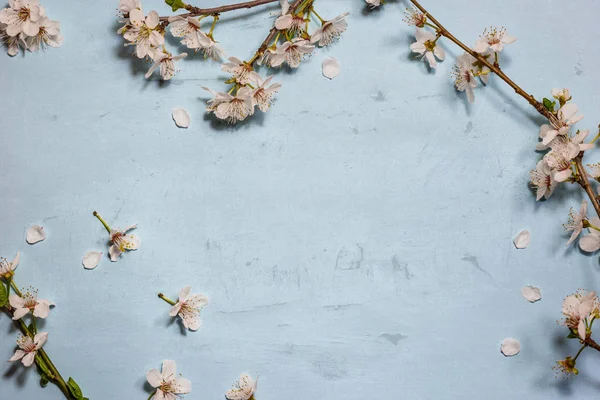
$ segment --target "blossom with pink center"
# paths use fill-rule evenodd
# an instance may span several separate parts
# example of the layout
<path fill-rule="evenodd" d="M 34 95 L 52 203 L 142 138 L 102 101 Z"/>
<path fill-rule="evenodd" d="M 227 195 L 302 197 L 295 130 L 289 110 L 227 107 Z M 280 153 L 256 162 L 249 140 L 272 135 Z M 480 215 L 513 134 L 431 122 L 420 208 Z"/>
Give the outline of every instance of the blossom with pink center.
<path fill-rule="evenodd" d="M 40 332 L 35 335 L 33 339 L 28 336 L 20 336 L 17 340 L 17 344 L 20 349 L 17 349 L 12 357 L 7 361 L 12 362 L 20 360 L 24 366 L 29 367 L 34 363 L 36 354 L 40 350 L 47 340 L 48 334 L 47 332 Z"/>
<path fill-rule="evenodd" d="M 191 286 L 186 286 L 180 291 L 178 302 L 170 309 L 170 317 L 179 316 L 182 320 L 184 325 L 188 330 L 196 331 L 201 327 L 202 323 L 200 316 L 202 310 L 208 303 L 208 297 L 202 294 L 190 294 Z"/>
<path fill-rule="evenodd" d="M 15 294 L 9 297 L 9 304 L 15 309 L 13 315 L 13 320 L 18 320 L 30 313 L 32 313 L 34 317 L 45 318 L 49 315 L 50 308 L 53 304 L 47 300 L 37 299 L 38 291 L 31 288 L 20 296 Z"/>
<path fill-rule="evenodd" d="M 483 34 L 476 42 L 473 50 L 479 53 L 483 53 L 489 49 L 493 50 L 495 52 L 501 52 L 504 48 L 504 44 L 510 44 L 516 41 L 516 37 L 508 34 L 505 28 L 490 27 L 489 29 L 485 29 Z"/>
<path fill-rule="evenodd" d="M 587 335 L 587 319 L 593 311 L 597 310 L 598 304 L 598 300 L 596 296 L 596 292 L 592 291 L 588 293 L 580 291 L 565 298 L 562 305 L 562 312 L 565 317 L 563 324 L 573 331 L 577 333 L 582 340 L 585 340 Z"/>

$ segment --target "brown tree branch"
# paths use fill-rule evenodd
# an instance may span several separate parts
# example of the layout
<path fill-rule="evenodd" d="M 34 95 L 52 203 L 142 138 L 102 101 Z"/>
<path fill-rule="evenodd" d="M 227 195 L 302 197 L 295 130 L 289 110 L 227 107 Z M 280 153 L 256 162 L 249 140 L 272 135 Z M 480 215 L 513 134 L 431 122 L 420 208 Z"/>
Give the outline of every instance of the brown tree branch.
<path fill-rule="evenodd" d="M 190 12 L 186 13 L 177 15 L 183 18 L 192 17 L 196 17 L 204 15 L 212 15 L 242 9 L 247 9 L 262 5 L 272 3 L 280 0 L 254 0 L 251 1 L 216 7 L 203 9 L 198 7 L 190 6 L 185 8 Z M 167 22 L 170 17 L 164 16 L 165 17 L 160 17 L 160 21 Z"/>

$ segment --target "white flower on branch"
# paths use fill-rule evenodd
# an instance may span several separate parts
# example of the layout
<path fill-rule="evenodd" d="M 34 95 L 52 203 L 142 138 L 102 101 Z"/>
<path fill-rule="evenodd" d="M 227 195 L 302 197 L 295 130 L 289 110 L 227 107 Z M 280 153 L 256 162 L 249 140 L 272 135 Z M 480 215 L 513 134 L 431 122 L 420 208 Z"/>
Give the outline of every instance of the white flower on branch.
<path fill-rule="evenodd" d="M 445 51 L 441 47 L 437 46 L 437 37 L 433 33 L 417 27 L 415 35 L 416 42 L 410 45 L 411 50 L 415 53 L 420 54 L 421 58 L 425 58 L 431 68 L 436 68 L 437 65 L 436 58 L 442 61 L 445 59 Z"/>
<path fill-rule="evenodd" d="M 274 46 L 267 48 L 265 51 L 257 61 L 258 65 L 264 65 L 269 67 L 273 67 L 272 63 L 271 65 L 272 57 L 276 54 L 277 50 L 277 48 L 274 44 Z"/>
<path fill-rule="evenodd" d="M 470 103 L 474 103 L 474 93 L 473 89 L 477 86 L 477 81 L 472 69 L 472 63 L 474 59 L 470 54 L 466 53 L 458 57 L 454 67 L 453 74 L 455 81 L 456 90 L 465 92 Z"/>
<path fill-rule="evenodd" d="M 253 67 L 249 64 L 235 57 L 230 57 L 229 60 L 230 62 L 222 64 L 222 70 L 232 74 L 235 81 L 241 85 L 255 84 L 261 79 L 259 74 L 254 71 Z"/>
<path fill-rule="evenodd" d="M 249 88 L 245 87 L 240 88 L 235 96 L 228 93 L 220 92 L 215 92 L 209 88 L 203 87 L 203 89 L 208 91 L 215 97 L 208 101 L 207 112 L 213 112 L 217 118 L 221 119 L 233 124 L 243 120 L 254 113 L 254 107 L 253 102 Z"/>
<path fill-rule="evenodd" d="M 259 109 L 263 112 L 267 112 L 273 102 L 273 98 L 274 94 L 278 92 L 281 87 L 281 83 L 274 83 L 269 86 L 273 76 L 271 75 L 264 80 L 259 76 L 258 86 L 251 92 L 252 101 L 254 106 L 258 106 Z"/>
<path fill-rule="evenodd" d="M 558 182 L 554 179 L 554 175 L 551 169 L 548 165 L 545 160 L 540 160 L 537 164 L 535 170 L 530 171 L 530 177 L 532 184 L 536 189 L 536 200 L 538 201 L 543 198 L 547 199 L 551 196 L 555 189 L 558 184 Z"/>
<path fill-rule="evenodd" d="M 141 241 L 137 236 L 128 234 L 126 233 L 134 229 L 138 226 L 136 225 L 132 225 L 123 230 L 113 229 L 110 230 L 110 241 L 112 244 L 109 250 L 110 258 L 112 262 L 116 262 L 122 253 L 129 251 L 133 251 L 138 249 L 141 243 Z"/>
<path fill-rule="evenodd" d="M 410 26 L 415 26 L 420 28 L 424 27 L 427 20 L 426 15 L 419 10 L 415 7 L 411 7 L 404 11 L 404 15 L 403 21 Z"/>
<path fill-rule="evenodd" d="M 257 382 L 251 377 L 247 374 L 242 374 L 237 382 L 233 386 L 226 394 L 225 397 L 229 400 L 248 400 L 253 397 L 257 387 Z"/>
<path fill-rule="evenodd" d="M 181 43 L 187 47 L 196 51 L 202 51 L 205 57 L 217 60 L 224 56 L 224 51 L 213 39 L 201 30 L 200 22 L 198 19 L 190 17 L 185 18 L 177 16 L 169 19 L 171 26 L 171 32 L 174 37 L 182 37 Z"/>
<path fill-rule="evenodd" d="M 174 56 L 170 53 L 165 50 L 158 49 L 154 49 L 149 53 L 154 63 L 145 75 L 145 78 L 148 79 L 153 73 L 156 69 L 160 67 L 160 73 L 163 80 L 169 80 L 175 75 L 176 71 L 175 62 L 184 58 L 187 57 L 187 53 L 182 53 L 176 56 Z"/>
<path fill-rule="evenodd" d="M 594 228 L 588 227 L 589 235 L 583 236 L 579 241 L 579 247 L 584 251 L 591 253 L 600 250 L 600 231 Z M 600 218 L 596 217 L 592 217 L 590 220 L 590 224 L 595 227 L 600 227 Z"/>
<path fill-rule="evenodd" d="M 7 52 L 9 56 L 14 57 L 19 53 L 19 49 L 27 50 L 27 43 L 25 40 L 26 36 L 22 33 L 15 36 L 11 36 L 6 33 L 6 25 L 0 24 L 0 40 L 7 48 Z"/>
<path fill-rule="evenodd" d="M 570 129 L 570 127 L 582 119 L 584 115 L 576 115 L 578 111 L 578 107 L 574 104 L 566 104 L 560 108 L 558 112 L 556 121 L 551 121 L 551 124 L 544 124 L 540 127 L 540 131 L 539 135 L 542 140 L 542 144 L 547 145 L 555 138 L 559 135 L 566 136 Z"/>
<path fill-rule="evenodd" d="M 315 47 L 307 40 L 300 38 L 295 38 L 284 43 L 270 56 L 269 63 L 272 67 L 276 67 L 280 66 L 285 62 L 292 68 L 297 68 L 305 55 L 311 54 Z"/>
<path fill-rule="evenodd" d="M 123 14 L 129 14 L 132 10 L 137 8 L 141 10 L 141 1 L 139 0 L 120 0 L 118 10 Z"/>
<path fill-rule="evenodd" d="M 177 373 L 176 362 L 171 360 L 164 360 L 162 364 L 162 372 L 155 369 L 150 370 L 147 374 L 147 381 L 156 391 L 153 397 L 156 400 L 178 400 L 182 394 L 187 394 L 191 392 L 191 382 L 187 379 L 180 377 Z"/>
<path fill-rule="evenodd" d="M 201 327 L 202 323 L 200 316 L 202 310 L 209 302 L 208 297 L 203 294 L 190 294 L 191 286 L 186 286 L 179 292 L 179 300 L 171 309 L 169 314 L 171 317 L 178 316 L 182 319 L 184 325 L 188 330 L 196 331 Z"/>
<path fill-rule="evenodd" d="M 483 53 L 489 49 L 493 50 L 495 52 L 501 52 L 504 48 L 504 44 L 510 44 L 516 41 L 516 37 L 512 36 L 507 33 L 505 28 L 490 27 L 489 29 L 485 29 L 482 36 L 477 40 L 473 50 L 479 53 Z"/>
<path fill-rule="evenodd" d="M 40 49 L 43 45 L 47 45 L 51 47 L 60 47 L 64 39 L 60 32 L 60 23 L 57 21 L 53 21 L 44 16 L 39 20 L 39 31 L 37 35 L 26 38 L 28 50 L 32 52 Z"/>
<path fill-rule="evenodd" d="M 572 99 L 570 92 L 571 91 L 567 88 L 561 89 L 555 88 L 551 90 L 551 92 L 552 96 L 557 100 L 558 100 L 561 106 L 561 107 L 566 103 Z"/>
<path fill-rule="evenodd" d="M 569 214 L 569 218 L 567 223 L 563 225 L 565 230 L 573 232 L 571 236 L 566 244 L 568 246 L 574 241 L 584 228 L 584 221 L 587 221 L 587 210 L 588 204 L 586 200 L 583 200 L 579 212 L 576 212 L 572 207 Z"/>
<path fill-rule="evenodd" d="M 14 271 L 17 267 L 19 263 L 20 259 L 20 251 L 14 258 L 10 263 L 5 257 L 0 258 L 0 278 L 9 279 L 14 275 Z"/>
<path fill-rule="evenodd" d="M 45 319 L 49 314 L 50 308 L 53 304 L 47 300 L 37 299 L 38 291 L 33 289 L 31 289 L 20 296 L 15 294 L 9 297 L 9 304 L 15 309 L 13 315 L 13 320 L 18 320 L 30 313 L 32 313 L 34 317 L 37 317 Z"/>
<path fill-rule="evenodd" d="M 563 324 L 578 334 L 582 340 L 586 340 L 586 325 L 587 319 L 593 311 L 597 310 L 598 300 L 594 291 L 587 293 L 580 291 L 572 295 L 567 296 L 564 300 L 562 306 L 562 312 L 565 316 Z"/>
<path fill-rule="evenodd" d="M 558 182 L 563 182 L 569 179 L 572 175 L 572 160 L 576 157 L 579 152 L 579 146 L 573 143 L 569 139 L 562 136 L 559 136 L 550 143 L 552 150 L 544 156 L 543 160 L 546 162 L 551 169 L 553 174 L 553 178 Z"/>
<path fill-rule="evenodd" d="M 39 21 L 45 14 L 44 8 L 40 5 L 38 0 L 9 0 L 9 7 L 2 10 L 0 10 L 0 22 L 6 25 L 6 34 L 12 37 L 19 35 L 22 31 L 26 36 L 34 36 L 38 34 L 40 26 Z"/>
<path fill-rule="evenodd" d="M 160 31 L 159 16 L 156 11 L 151 11 L 146 18 L 143 12 L 140 8 L 134 8 L 129 14 L 129 22 L 117 32 L 123 34 L 124 39 L 128 40 L 130 45 L 136 45 L 136 51 L 135 53 L 138 58 L 144 58 L 150 54 L 151 50 L 160 47 L 164 42 L 164 38 Z"/>
<path fill-rule="evenodd" d="M 24 366 L 29 367 L 34 363 L 36 354 L 40 350 L 47 340 L 48 334 L 47 332 L 40 332 L 35 335 L 33 339 L 28 336 L 20 336 L 17 340 L 17 345 L 21 348 L 16 350 L 14 354 L 8 361 L 12 362 L 20 360 Z"/>
<path fill-rule="evenodd" d="M 321 27 L 317 28 L 310 38 L 310 43 L 317 43 L 321 47 L 330 45 L 334 40 L 338 39 L 341 34 L 345 31 L 347 27 L 347 23 L 345 17 L 350 14 L 347 12 L 340 15 L 329 21 L 323 21 Z"/>
<path fill-rule="evenodd" d="M 304 30 L 306 25 L 306 21 L 302 16 L 289 14 L 286 14 L 279 17 L 275 22 L 275 26 L 278 30 L 282 31 L 286 30 L 290 33 L 296 35 L 301 34 Z"/>

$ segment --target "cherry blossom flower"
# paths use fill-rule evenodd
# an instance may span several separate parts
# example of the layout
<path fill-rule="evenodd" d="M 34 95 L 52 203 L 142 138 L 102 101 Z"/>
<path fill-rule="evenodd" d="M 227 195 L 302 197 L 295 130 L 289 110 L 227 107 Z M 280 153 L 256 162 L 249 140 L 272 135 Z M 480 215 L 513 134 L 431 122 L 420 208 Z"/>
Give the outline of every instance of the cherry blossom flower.
<path fill-rule="evenodd" d="M 269 86 L 273 76 L 271 75 L 263 81 L 261 77 L 259 77 L 258 86 L 251 92 L 251 96 L 254 106 L 258 106 L 259 109 L 263 112 L 267 112 L 273 102 L 273 98 L 274 94 L 278 92 L 281 87 L 281 83 L 274 83 Z"/>
<path fill-rule="evenodd" d="M 9 0 L 9 7 L 2 10 L 0 10 L 0 22 L 6 25 L 6 34 L 12 37 L 19 35 L 22 31 L 26 36 L 36 36 L 39 31 L 39 21 L 45 14 L 44 8 L 40 5 L 38 0 Z"/>
<path fill-rule="evenodd" d="M 345 31 L 347 27 L 347 23 L 345 18 L 349 13 L 347 12 L 340 15 L 329 21 L 322 21 L 322 26 L 316 29 L 312 35 L 310 39 L 310 43 L 317 43 L 321 47 L 330 45 L 337 38 Z"/>
<path fill-rule="evenodd" d="M 271 67 L 274 67 L 271 63 L 273 55 L 275 55 L 277 51 L 277 49 L 276 45 L 273 45 L 265 50 L 263 54 L 261 56 L 257 61 L 258 65 L 263 65 Z"/>
<path fill-rule="evenodd" d="M 301 38 L 295 38 L 284 43 L 269 57 L 269 64 L 273 67 L 281 66 L 285 62 L 292 68 L 297 68 L 299 65 L 302 59 L 306 54 L 310 54 L 314 49 L 314 45 L 311 45 L 309 41 Z"/>
<path fill-rule="evenodd" d="M 410 26 L 415 26 L 420 28 L 424 27 L 427 20 L 426 16 L 419 10 L 415 7 L 410 7 L 405 10 L 404 15 L 403 21 Z"/>
<path fill-rule="evenodd" d="M 238 84 L 239 83 L 241 85 L 254 84 L 260 80 L 260 75 L 254 71 L 251 65 L 235 57 L 230 57 L 229 60 L 230 62 L 222 64 L 222 70 L 232 74 Z"/>
<path fill-rule="evenodd" d="M 591 253 L 600 250 L 600 231 L 589 226 L 589 235 L 583 236 L 579 241 L 579 247 L 584 251 Z M 600 227 L 600 218 L 596 217 L 592 217 L 590 220 L 590 224 L 595 227 Z"/>
<path fill-rule="evenodd" d="M 7 54 L 12 57 L 16 56 L 19 52 L 19 49 L 27 50 L 27 43 L 25 40 L 26 36 L 22 33 L 18 35 L 14 36 L 9 36 L 6 32 L 6 25 L 0 24 L 0 41 L 6 46 L 7 50 Z"/>
<path fill-rule="evenodd" d="M 150 370 L 147 374 L 147 381 L 156 391 L 153 397 L 156 400 L 178 400 L 182 394 L 187 394 L 191 392 L 191 383 L 188 379 L 178 376 L 176 372 L 176 362 L 171 360 L 164 360 L 162 364 L 162 373 L 156 369 Z"/>
<path fill-rule="evenodd" d="M 160 73 L 163 80 L 170 80 L 176 74 L 175 62 L 184 58 L 187 57 L 187 53 L 182 53 L 176 56 L 171 56 L 173 55 L 165 50 L 154 49 L 149 53 L 154 63 L 145 75 L 145 78 L 148 79 L 153 73 L 156 69 L 160 67 Z"/>
<path fill-rule="evenodd" d="M 536 202 L 543 198 L 548 199 L 553 193 L 558 183 L 555 179 L 551 169 L 545 161 L 546 160 L 540 160 L 537 164 L 535 170 L 530 171 L 530 177 L 532 184 L 536 189 Z"/>
<path fill-rule="evenodd" d="M 132 10 L 137 8 L 141 10 L 141 0 L 120 0 L 119 7 L 118 6 L 119 11 L 123 14 L 129 14 Z"/>
<path fill-rule="evenodd" d="M 568 134 L 570 127 L 582 119 L 584 115 L 575 115 L 579 108 L 573 104 L 566 104 L 560 108 L 557 114 L 557 121 L 551 121 L 551 124 L 544 124 L 541 126 L 539 135 L 544 145 L 548 145 L 551 141 L 559 135 L 565 136 Z"/>
<path fill-rule="evenodd" d="M 20 251 L 14 258 L 10 263 L 5 257 L 0 258 L 0 278 L 9 279 L 14 275 L 14 271 L 17 267 L 19 263 L 20 259 Z"/>
<path fill-rule="evenodd" d="M 568 222 L 563 225 L 566 231 L 573 231 L 572 235 L 566 244 L 568 246 L 574 241 L 584 228 L 584 221 L 588 222 L 587 221 L 587 210 L 588 204 L 586 200 L 583 200 L 579 212 L 577 212 L 571 208 Z"/>
<path fill-rule="evenodd" d="M 593 178 L 595 179 L 599 179 L 600 177 L 600 163 L 595 163 L 597 164 L 587 164 L 588 170 L 588 175 Z"/>
<path fill-rule="evenodd" d="M 233 124 L 246 118 L 254 113 L 254 107 L 250 89 L 246 87 L 240 88 L 235 96 L 228 93 L 220 92 L 215 92 L 208 88 L 204 87 L 202 88 L 213 94 L 214 98 L 209 101 L 206 110 L 209 112 L 213 112 L 217 118 L 221 119 Z"/>
<path fill-rule="evenodd" d="M 585 340 L 587 334 L 586 329 L 587 327 L 586 320 L 598 305 L 598 301 L 595 291 L 587 293 L 579 290 L 577 293 L 568 296 L 564 299 L 562 307 L 562 312 L 565 316 L 563 324 L 573 331 L 577 333 L 582 340 Z"/>
<path fill-rule="evenodd" d="M 572 375 L 578 375 L 579 371 L 576 367 L 576 360 L 571 357 L 566 357 L 566 359 L 557 361 L 556 365 L 551 368 L 556 371 L 557 375 L 563 375 L 569 377 Z"/>
<path fill-rule="evenodd" d="M 62 44 L 64 39 L 60 32 L 60 23 L 57 21 L 53 21 L 44 16 L 40 18 L 39 25 L 39 31 L 37 35 L 27 38 L 28 51 L 38 51 L 43 45 L 47 45 L 51 47 L 60 47 Z"/>
<path fill-rule="evenodd" d="M 583 142 L 589 134 L 589 130 L 584 130 L 580 131 L 578 130 L 574 136 L 570 138 L 571 143 L 578 146 L 579 150 L 579 152 L 583 152 L 590 149 L 594 147 L 594 143 L 583 143 Z"/>
<path fill-rule="evenodd" d="M 455 80 L 456 90 L 465 92 L 470 103 L 474 103 L 474 93 L 473 89 L 477 86 L 477 81 L 472 70 L 472 61 L 474 58 L 470 54 L 466 53 L 457 58 L 453 73 Z"/>
<path fill-rule="evenodd" d="M 306 20 L 300 15 L 285 14 L 278 17 L 275 22 L 275 26 L 278 30 L 282 31 L 287 30 L 290 34 L 298 35 L 303 32 L 305 28 Z"/>
<path fill-rule="evenodd" d="M 206 46 L 210 39 L 201 29 L 200 21 L 196 18 L 189 17 L 185 18 L 178 16 L 169 18 L 171 34 L 175 37 L 182 38 L 181 43 L 191 49 L 200 49 L 203 45 Z"/>
<path fill-rule="evenodd" d="M 562 182 L 568 180 L 572 175 L 572 160 L 579 152 L 579 146 L 573 143 L 567 138 L 560 136 L 553 140 L 550 144 L 553 150 L 546 154 L 543 159 L 551 169 L 553 174 L 553 178 L 558 182 Z"/>
<path fill-rule="evenodd" d="M 31 312 L 33 316 L 45 319 L 49 314 L 50 308 L 53 304 L 47 300 L 37 299 L 38 292 L 37 290 L 31 289 L 20 296 L 15 294 L 9 297 L 9 304 L 15 309 L 13 315 L 13 320 L 18 320 Z"/>
<path fill-rule="evenodd" d="M 199 46 L 193 50 L 202 52 L 205 58 L 210 58 L 217 61 L 221 60 L 221 58 L 225 57 L 225 53 L 223 49 L 213 38 L 206 35 L 202 32 L 199 32 Z"/>
<path fill-rule="evenodd" d="M 190 294 L 191 286 L 186 286 L 179 292 L 179 300 L 171 309 L 169 314 L 171 317 L 178 316 L 182 319 L 184 325 L 188 330 L 196 331 L 201 327 L 202 323 L 200 316 L 202 310 L 208 303 L 208 297 L 202 294 Z"/>
<path fill-rule="evenodd" d="M 242 374 L 237 382 L 233 386 L 226 394 L 225 397 L 229 400 L 248 400 L 253 397 L 255 391 L 257 387 L 257 382 L 251 377 L 247 374 Z"/>
<path fill-rule="evenodd" d="M 516 41 L 516 37 L 512 36 L 507 33 L 505 28 L 490 27 L 489 29 L 485 29 L 482 36 L 477 40 L 473 50 L 479 53 L 483 53 L 489 49 L 491 49 L 495 52 L 500 52 L 504 49 L 504 45 L 512 43 Z"/>
<path fill-rule="evenodd" d="M 17 340 L 17 345 L 21 348 L 16 350 L 14 354 L 8 361 L 12 362 L 20 360 L 24 366 L 29 367 L 34 363 L 35 357 L 39 349 L 40 350 L 47 340 L 48 334 L 47 332 L 40 332 L 35 335 L 33 339 L 30 337 L 21 335 Z"/>
<path fill-rule="evenodd" d="M 558 100 L 561 107 L 572 98 L 571 93 L 570 95 L 570 90 L 567 88 L 561 89 L 555 88 L 551 90 L 551 92 L 552 96 L 557 100 Z"/>
<path fill-rule="evenodd" d="M 436 68 L 437 65 L 436 58 L 442 61 L 445 59 L 445 51 L 436 44 L 436 35 L 433 33 L 421 28 L 416 28 L 416 32 L 415 36 L 417 41 L 410 46 L 412 51 L 421 55 L 421 57 L 426 59 L 431 68 Z"/>
<path fill-rule="evenodd" d="M 110 241 L 112 244 L 109 250 L 110 258 L 112 262 L 116 262 L 121 254 L 127 251 L 133 251 L 138 249 L 142 241 L 137 236 L 126 234 L 131 230 L 135 229 L 138 225 L 132 225 L 121 231 L 117 229 L 111 229 L 110 234 Z"/>
<path fill-rule="evenodd" d="M 140 8 L 133 8 L 129 14 L 129 22 L 123 27 L 119 31 L 125 39 L 132 43 L 129 45 L 136 45 L 136 51 L 135 53 L 138 58 L 144 58 L 150 54 L 151 50 L 164 44 L 164 38 L 161 31 L 159 16 L 156 11 L 151 11 L 146 18 L 143 12 Z"/>

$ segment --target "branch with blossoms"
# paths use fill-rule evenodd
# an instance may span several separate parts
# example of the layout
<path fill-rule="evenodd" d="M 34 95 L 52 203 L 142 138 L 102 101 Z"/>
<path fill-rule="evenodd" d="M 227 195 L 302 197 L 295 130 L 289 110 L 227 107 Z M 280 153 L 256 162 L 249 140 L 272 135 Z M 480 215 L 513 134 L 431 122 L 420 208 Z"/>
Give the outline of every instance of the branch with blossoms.
<path fill-rule="evenodd" d="M 227 91 L 219 92 L 203 87 L 213 95 L 206 108 L 207 113 L 213 113 L 218 119 L 233 123 L 244 120 L 248 117 L 254 115 L 256 107 L 263 112 L 267 112 L 272 104 L 274 96 L 282 86 L 278 83 L 271 83 L 272 75 L 265 78 L 256 72 L 256 66 L 261 65 L 270 68 L 277 68 L 286 65 L 290 68 L 298 68 L 303 58 L 311 55 L 316 46 L 324 47 L 333 43 L 347 27 L 346 17 L 348 13 L 342 14 L 330 20 L 323 19 L 315 9 L 314 0 L 294 0 L 291 4 L 286 0 L 257 0 L 217 7 L 203 9 L 186 4 L 179 0 L 164 0 L 174 11 L 185 9 L 187 13 L 170 16 L 159 16 L 156 11 L 151 11 L 145 16 L 140 0 L 120 0 L 119 9 L 124 24 L 118 31 L 127 42 L 125 46 L 135 46 L 135 54 L 137 58 L 150 60 L 154 63 L 144 77 L 149 78 L 158 69 L 163 80 L 170 80 L 176 73 L 175 62 L 188 56 L 186 52 L 174 55 L 166 49 L 164 38 L 168 29 L 173 36 L 181 39 L 181 43 L 187 48 L 208 58 L 219 61 L 225 56 L 225 51 L 215 39 L 215 30 L 221 14 L 230 11 L 255 7 L 279 1 L 281 7 L 281 11 L 265 39 L 251 58 L 245 61 L 235 57 L 229 57 L 229 62 L 222 64 L 222 70 L 232 75 L 224 83 L 230 87 Z M 205 18 L 212 19 L 209 30 L 205 32 L 200 24 Z"/>
<path fill-rule="evenodd" d="M 57 386 L 68 400 L 86 400 L 79 385 L 70 377 L 66 382 L 43 348 L 48 338 L 48 333 L 38 331 L 38 319 L 44 319 L 48 317 L 52 303 L 47 300 L 38 299 L 38 291 L 32 288 L 26 291 L 19 289 L 15 282 L 15 272 L 20 260 L 20 252 L 11 262 L 4 258 L 0 258 L 0 307 L 12 320 L 21 333 L 17 341 L 18 348 L 8 362 L 14 362 L 21 361 L 22 365 L 28 368 L 35 364 L 40 377 L 40 386 L 45 387 L 51 382 Z"/>

